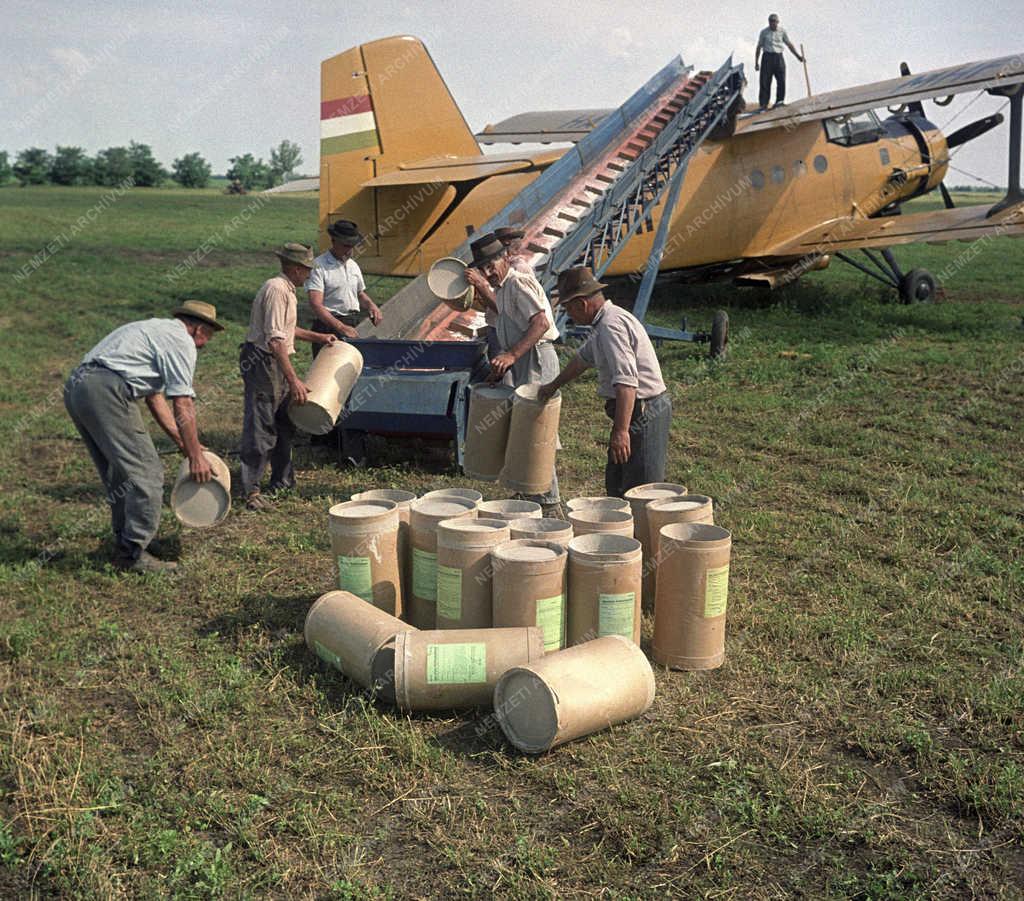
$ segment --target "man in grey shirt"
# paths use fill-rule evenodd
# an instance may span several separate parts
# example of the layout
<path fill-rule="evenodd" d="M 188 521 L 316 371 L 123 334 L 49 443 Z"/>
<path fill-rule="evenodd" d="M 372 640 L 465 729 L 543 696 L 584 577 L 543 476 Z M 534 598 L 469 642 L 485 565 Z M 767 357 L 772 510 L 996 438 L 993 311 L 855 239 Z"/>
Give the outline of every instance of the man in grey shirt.
<path fill-rule="evenodd" d="M 578 267 L 559 274 L 557 303 L 563 305 L 574 323 L 593 326 L 591 333 L 576 355 L 556 378 L 541 387 L 539 396 L 546 398 L 591 367 L 598 370 L 598 394 L 605 399 L 606 414 L 613 420 L 605 472 L 606 494 L 621 498 L 631 487 L 664 480 L 671 419 L 671 404 L 652 343 L 643 326 L 632 314 L 607 300 L 601 291 L 607 286 L 596 280 L 588 267 Z"/>
<path fill-rule="evenodd" d="M 162 502 L 164 468 L 143 422 L 137 400 L 143 400 L 155 420 L 188 459 L 191 477 L 200 482 L 210 481 L 211 471 L 198 438 L 192 383 L 198 350 L 223 326 L 217 322 L 215 306 L 190 299 L 174 310 L 172 319 L 157 318 L 129 323 L 116 329 L 90 350 L 67 380 L 64 389 L 65 406 L 84 441 L 105 488 L 110 506 L 115 545 L 114 565 L 134 572 L 159 572 L 175 568 L 176 564 L 159 560 L 147 550 L 158 531 Z"/>
<path fill-rule="evenodd" d="M 776 81 L 776 106 L 784 106 L 786 71 L 783 48 L 788 47 L 802 63 L 803 58 L 790 41 L 786 32 L 779 24 L 779 16 L 774 13 L 769 16 L 768 26 L 760 31 L 755 52 L 755 70 L 760 70 L 759 107 L 761 111 L 767 110 L 770 100 L 772 79 Z"/>

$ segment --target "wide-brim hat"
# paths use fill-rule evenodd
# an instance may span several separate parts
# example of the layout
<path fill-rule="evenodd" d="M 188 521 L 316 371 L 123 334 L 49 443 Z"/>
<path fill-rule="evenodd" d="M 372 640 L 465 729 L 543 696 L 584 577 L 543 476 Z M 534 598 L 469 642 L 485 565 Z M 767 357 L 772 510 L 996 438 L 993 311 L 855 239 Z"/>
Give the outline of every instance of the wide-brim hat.
<path fill-rule="evenodd" d="M 510 227 L 502 227 L 495 229 L 494 234 L 500 241 L 521 239 L 525 237 L 525 232 L 522 228 Z"/>
<path fill-rule="evenodd" d="M 485 264 L 505 254 L 505 247 L 494 233 L 488 233 L 470 244 L 473 257 L 468 266 L 472 268 L 479 268 Z"/>
<path fill-rule="evenodd" d="M 285 244 L 280 248 L 274 251 L 275 255 L 283 261 L 300 265 L 310 269 L 315 268 L 315 258 L 311 247 L 307 245 L 295 242 L 290 242 Z"/>
<path fill-rule="evenodd" d="M 172 311 L 174 316 L 181 315 L 202 321 L 217 331 L 223 330 L 224 326 L 217 321 L 217 311 L 214 305 L 197 300 L 188 299 L 184 301 Z"/>
<path fill-rule="evenodd" d="M 563 305 L 575 298 L 589 296 L 607 287 L 607 285 L 598 281 L 594 276 L 590 267 L 576 267 L 559 273 L 557 284 L 557 298 L 553 300 L 553 305 Z"/>
<path fill-rule="evenodd" d="M 327 228 L 328 235 L 334 240 L 354 246 L 359 244 L 366 238 L 359 232 L 357 224 L 350 220 L 337 220 Z"/>

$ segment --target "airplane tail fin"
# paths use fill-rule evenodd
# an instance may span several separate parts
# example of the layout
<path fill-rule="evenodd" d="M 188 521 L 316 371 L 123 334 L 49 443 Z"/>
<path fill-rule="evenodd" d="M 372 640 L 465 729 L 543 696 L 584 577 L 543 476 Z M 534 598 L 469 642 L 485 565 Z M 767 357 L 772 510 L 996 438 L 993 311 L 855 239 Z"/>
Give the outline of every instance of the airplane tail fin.
<path fill-rule="evenodd" d="M 365 233 L 373 234 L 378 224 L 373 191 L 360 187 L 365 181 L 398 168 L 402 162 L 442 155 L 477 155 L 481 150 L 424 44 L 412 36 L 397 36 L 362 44 L 321 62 L 320 225 L 322 233 L 331 222 L 341 218 L 355 220 Z"/>

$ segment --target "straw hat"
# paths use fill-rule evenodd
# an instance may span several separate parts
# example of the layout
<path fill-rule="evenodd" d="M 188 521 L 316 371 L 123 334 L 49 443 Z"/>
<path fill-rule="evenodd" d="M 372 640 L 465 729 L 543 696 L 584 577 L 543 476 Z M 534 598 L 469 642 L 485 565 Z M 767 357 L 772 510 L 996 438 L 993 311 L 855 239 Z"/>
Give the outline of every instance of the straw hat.
<path fill-rule="evenodd" d="M 311 246 L 295 242 L 290 242 L 285 244 L 280 248 L 274 251 L 275 255 L 283 261 L 300 265 L 310 269 L 315 268 L 315 260 Z"/>
<path fill-rule="evenodd" d="M 201 321 L 218 331 L 223 330 L 224 326 L 218 322 L 216 317 L 217 313 L 214 305 L 197 300 L 190 299 L 184 301 L 174 309 L 172 315 L 184 315 Z"/>
<path fill-rule="evenodd" d="M 557 284 L 558 297 L 554 302 L 555 305 L 564 304 L 577 297 L 587 297 L 607 287 L 604 283 L 597 281 L 589 267 L 576 267 L 559 273 Z"/>

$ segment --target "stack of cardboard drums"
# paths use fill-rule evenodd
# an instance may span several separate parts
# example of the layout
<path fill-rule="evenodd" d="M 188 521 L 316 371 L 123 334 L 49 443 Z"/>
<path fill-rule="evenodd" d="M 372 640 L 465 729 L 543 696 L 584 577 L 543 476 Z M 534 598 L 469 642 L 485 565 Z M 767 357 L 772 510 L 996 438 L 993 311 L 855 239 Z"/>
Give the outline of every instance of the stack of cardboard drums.
<path fill-rule="evenodd" d="M 728 532 L 714 525 L 711 498 L 688 493 L 683 485 L 659 483 L 631 489 L 627 498 L 578 498 L 568 502 L 570 521 L 543 519 L 538 505 L 517 499 L 486 501 L 473 489 L 441 489 L 418 498 L 392 489 L 367 490 L 330 509 L 329 526 L 338 589 L 317 599 L 306 618 L 305 637 L 311 650 L 365 689 L 408 712 L 494 706 L 495 717 L 510 742 L 521 751 L 538 754 L 578 737 L 641 716 L 653 703 L 655 688 L 653 670 L 639 646 L 646 585 L 654 608 L 653 660 L 675 669 L 710 669 L 722 664 L 731 538 Z"/>

